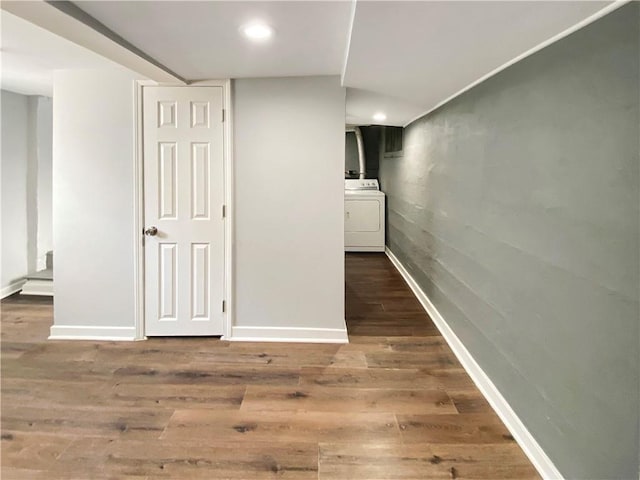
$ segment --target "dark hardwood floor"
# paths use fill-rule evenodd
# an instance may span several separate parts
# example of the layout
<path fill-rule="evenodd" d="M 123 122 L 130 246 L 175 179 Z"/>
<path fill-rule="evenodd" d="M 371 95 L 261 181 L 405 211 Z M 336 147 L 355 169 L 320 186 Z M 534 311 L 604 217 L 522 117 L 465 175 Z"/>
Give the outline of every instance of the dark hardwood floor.
<path fill-rule="evenodd" d="M 52 318 L 51 301 L 10 297 L 1 302 L 2 479 L 278 479 L 528 479 L 540 477 L 471 381 L 395 269 L 383 254 L 349 254 L 346 259 L 346 312 L 350 341 L 348 345 L 314 344 L 234 343 L 205 338 L 159 338 L 141 342 L 47 341 Z"/>

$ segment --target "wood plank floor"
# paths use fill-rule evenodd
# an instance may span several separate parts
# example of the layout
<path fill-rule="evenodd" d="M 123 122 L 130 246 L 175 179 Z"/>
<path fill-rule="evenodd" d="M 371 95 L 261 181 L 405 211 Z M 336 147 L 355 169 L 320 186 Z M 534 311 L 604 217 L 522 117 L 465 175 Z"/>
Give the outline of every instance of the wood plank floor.
<path fill-rule="evenodd" d="M 349 254 L 346 258 L 346 313 L 350 339 L 349 345 L 248 343 L 233 343 L 207 338 L 159 338 L 133 343 L 46 340 L 52 320 L 52 305 L 49 299 L 10 297 L 1 303 L 2 415 L 2 479 L 323 479 L 530 479 L 539 477 L 514 440 L 470 380 L 439 333 L 392 265 L 383 254 Z"/>

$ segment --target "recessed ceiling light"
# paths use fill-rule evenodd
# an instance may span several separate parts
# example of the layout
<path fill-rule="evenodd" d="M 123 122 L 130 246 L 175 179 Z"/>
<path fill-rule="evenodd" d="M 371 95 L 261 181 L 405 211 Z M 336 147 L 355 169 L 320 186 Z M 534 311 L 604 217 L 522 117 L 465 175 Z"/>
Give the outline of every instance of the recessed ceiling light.
<path fill-rule="evenodd" d="M 241 29 L 242 33 L 248 38 L 252 40 L 259 41 L 263 41 L 269 39 L 273 34 L 273 29 L 268 25 L 264 23 L 259 22 L 255 22 L 243 26 Z"/>
<path fill-rule="evenodd" d="M 387 117 L 386 116 L 384 113 L 380 112 L 373 114 L 373 119 L 376 121 L 385 121 Z"/>

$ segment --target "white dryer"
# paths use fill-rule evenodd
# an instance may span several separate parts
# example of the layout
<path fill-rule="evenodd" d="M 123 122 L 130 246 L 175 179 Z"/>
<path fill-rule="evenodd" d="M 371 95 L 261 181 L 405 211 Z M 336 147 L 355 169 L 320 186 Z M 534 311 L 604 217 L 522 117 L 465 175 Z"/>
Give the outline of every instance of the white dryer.
<path fill-rule="evenodd" d="M 345 184 L 345 252 L 383 252 L 385 248 L 385 194 L 379 190 L 378 179 L 346 179 Z"/>

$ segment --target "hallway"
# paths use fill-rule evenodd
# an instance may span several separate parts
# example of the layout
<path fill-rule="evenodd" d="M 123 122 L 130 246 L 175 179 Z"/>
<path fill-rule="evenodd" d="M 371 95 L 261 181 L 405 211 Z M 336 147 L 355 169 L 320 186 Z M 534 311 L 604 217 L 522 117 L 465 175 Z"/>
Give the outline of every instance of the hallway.
<path fill-rule="evenodd" d="M 316 344 L 236 343 L 207 338 L 158 338 L 138 343 L 46 341 L 53 311 L 50 301 L 10 297 L 2 301 L 2 479 L 136 478 L 333 479 L 519 479 L 538 478 L 535 470 L 471 381 L 397 272 L 384 254 L 349 254 L 346 259 L 346 312 L 350 344 Z"/>

